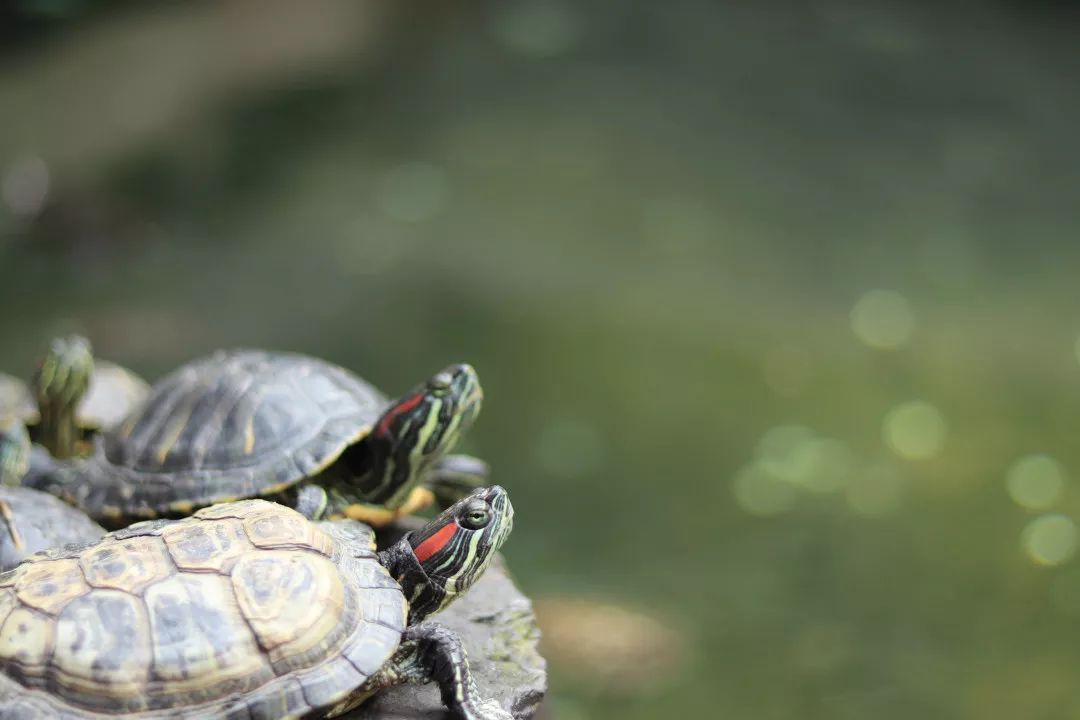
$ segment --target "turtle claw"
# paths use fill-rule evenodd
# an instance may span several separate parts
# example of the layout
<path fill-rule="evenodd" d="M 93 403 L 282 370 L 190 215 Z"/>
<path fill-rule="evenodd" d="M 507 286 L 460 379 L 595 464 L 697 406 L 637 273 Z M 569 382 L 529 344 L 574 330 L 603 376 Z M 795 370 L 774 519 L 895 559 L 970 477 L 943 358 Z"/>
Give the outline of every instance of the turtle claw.
<path fill-rule="evenodd" d="M 23 550 L 24 544 L 16 525 L 14 515 L 9 504 L 5 500 L 0 500 L 0 516 L 7 528 L 11 540 L 14 547 L 19 550 Z"/>
<path fill-rule="evenodd" d="M 463 710 L 463 717 L 467 720 L 514 720 L 513 715 L 502 708 L 499 702 L 493 699 L 489 699 L 476 704 L 475 710 L 471 712 Z"/>

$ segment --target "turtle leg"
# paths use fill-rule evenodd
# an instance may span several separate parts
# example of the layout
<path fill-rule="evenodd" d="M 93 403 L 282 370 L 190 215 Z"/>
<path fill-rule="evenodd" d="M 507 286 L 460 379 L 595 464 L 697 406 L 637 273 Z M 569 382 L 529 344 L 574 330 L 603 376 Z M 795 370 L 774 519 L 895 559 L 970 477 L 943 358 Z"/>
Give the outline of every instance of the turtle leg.
<path fill-rule="evenodd" d="M 435 500 L 435 496 L 432 491 L 424 487 L 419 487 L 413 489 L 402 505 L 394 510 L 381 506 L 363 503 L 356 503 L 348 505 L 344 510 L 344 515 L 350 519 L 359 521 L 374 527 L 385 527 L 401 517 L 409 515 L 431 505 Z"/>
<path fill-rule="evenodd" d="M 501 707 L 496 700 L 482 700 L 469 667 L 466 652 L 459 637 L 453 631 L 434 623 L 422 623 L 407 628 L 403 634 L 402 641 L 394 656 L 368 681 L 366 688 L 373 690 L 400 684 L 436 682 L 439 686 L 443 702 L 449 710 L 463 720 L 513 720 L 513 716 Z"/>
<path fill-rule="evenodd" d="M 431 490 L 440 509 L 445 509 L 451 505 L 469 495 L 477 489 L 489 485 L 490 468 L 486 462 L 473 456 L 462 454 L 445 455 L 435 462 L 427 472 L 424 479 L 424 485 Z"/>
<path fill-rule="evenodd" d="M 312 483 L 305 483 L 298 486 L 287 504 L 310 520 L 320 520 L 326 515 L 329 504 L 329 498 L 326 489 L 319 485 Z"/>

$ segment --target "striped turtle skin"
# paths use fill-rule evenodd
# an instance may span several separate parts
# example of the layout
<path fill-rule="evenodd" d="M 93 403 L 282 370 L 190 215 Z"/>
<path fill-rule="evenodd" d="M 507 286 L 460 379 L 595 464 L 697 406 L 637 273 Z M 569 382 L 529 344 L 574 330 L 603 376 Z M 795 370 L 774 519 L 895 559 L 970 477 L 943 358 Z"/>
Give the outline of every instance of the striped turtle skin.
<path fill-rule="evenodd" d="M 359 502 L 394 509 L 403 507 L 426 473 L 453 446 L 479 410 L 482 394 L 475 371 L 467 365 L 451 366 L 393 403 L 376 388 L 339 366 L 305 355 L 250 350 L 222 351 L 182 366 L 155 384 L 145 402 L 116 429 L 105 433 L 94 456 L 36 484 L 114 528 L 138 519 L 183 516 L 212 503 L 267 496 L 294 506 L 312 520 L 338 513 Z"/>
<path fill-rule="evenodd" d="M 0 372 L 0 416 L 15 416 L 27 425 L 34 440 L 43 444 L 58 458 L 89 453 L 91 440 L 97 433 L 117 427 L 148 395 L 150 386 L 132 371 L 110 362 L 94 358 L 89 341 L 79 336 L 55 338 L 41 361 L 34 377 L 33 389 L 15 377 Z"/>
<path fill-rule="evenodd" d="M 420 564 L 406 537 L 386 553 L 375 554 L 372 529 L 354 521 L 314 523 L 281 505 L 257 499 L 211 506 L 186 519 L 146 521 L 108 535 L 96 543 L 47 551 L 0 575 L 0 719 L 117 720 L 267 720 L 333 716 L 351 709 L 382 687 L 405 682 L 439 681 L 450 709 L 467 720 L 509 720 L 510 715 L 492 703 L 480 701 L 460 644 L 449 632 L 411 612 L 406 597 L 447 596 L 445 585 L 454 580 L 425 574 L 433 562 L 471 572 L 482 571 L 509 531 L 512 513 L 506 493 L 497 487 L 480 491 L 432 522 L 455 529 L 443 544 L 445 556 Z M 458 525 L 480 504 L 491 516 L 485 527 L 471 530 Z"/>

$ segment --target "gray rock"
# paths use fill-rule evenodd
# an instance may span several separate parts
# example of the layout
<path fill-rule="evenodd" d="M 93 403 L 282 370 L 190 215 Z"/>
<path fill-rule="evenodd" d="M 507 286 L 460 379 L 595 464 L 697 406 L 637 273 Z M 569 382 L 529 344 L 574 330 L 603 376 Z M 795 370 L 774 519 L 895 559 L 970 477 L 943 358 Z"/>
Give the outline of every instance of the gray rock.
<path fill-rule="evenodd" d="M 431 620 L 458 632 L 464 643 L 482 697 L 496 699 L 519 720 L 533 717 L 547 690 L 546 664 L 537 649 L 540 634 L 531 603 L 514 585 L 503 558 L 498 555 L 485 573 L 467 593 Z M 437 686 L 430 684 L 425 686 L 407 685 L 384 690 L 358 709 L 344 716 L 348 720 L 451 720 L 451 716 L 442 705 Z"/>

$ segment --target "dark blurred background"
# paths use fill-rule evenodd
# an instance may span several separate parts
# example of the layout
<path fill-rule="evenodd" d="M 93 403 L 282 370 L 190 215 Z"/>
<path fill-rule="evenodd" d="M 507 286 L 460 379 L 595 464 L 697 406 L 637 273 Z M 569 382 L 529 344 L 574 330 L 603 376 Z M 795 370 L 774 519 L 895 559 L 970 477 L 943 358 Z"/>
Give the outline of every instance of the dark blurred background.
<path fill-rule="evenodd" d="M 758 3 L 525 0 L 506 2 L 351 0 L 176 2 L 8 0 L 0 11 L 0 369 L 27 377 L 49 337 L 73 330 L 88 334 L 98 354 L 152 377 L 221 345 L 299 350 L 340 362 L 396 395 L 452 360 L 476 364 L 488 398 L 465 449 L 486 457 L 513 496 L 519 520 L 507 553 L 520 585 L 537 601 L 553 678 L 550 711 L 555 718 L 954 718 L 1028 720 L 1080 717 L 1080 567 L 1077 548 L 1080 394 L 1079 244 L 1080 13 L 1074 3 L 845 0 Z"/>

